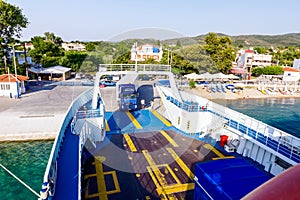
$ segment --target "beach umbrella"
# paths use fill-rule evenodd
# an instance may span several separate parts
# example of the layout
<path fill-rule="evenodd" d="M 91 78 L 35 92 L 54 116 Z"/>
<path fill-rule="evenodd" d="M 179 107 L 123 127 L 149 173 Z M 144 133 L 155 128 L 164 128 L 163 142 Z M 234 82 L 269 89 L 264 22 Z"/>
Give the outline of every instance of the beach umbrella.
<path fill-rule="evenodd" d="M 201 78 L 200 75 L 199 75 L 195 73 L 191 73 L 191 74 L 184 75 L 184 77 L 190 80 L 193 79 L 191 80 L 196 80 Z"/>
<path fill-rule="evenodd" d="M 227 79 L 228 77 L 228 76 L 220 72 L 218 73 L 212 74 L 212 77 L 215 79 Z"/>
<path fill-rule="evenodd" d="M 239 77 L 232 74 L 228 74 L 230 75 L 227 75 L 228 79 L 241 79 Z"/>
<path fill-rule="evenodd" d="M 200 79 L 211 79 L 212 78 L 212 74 L 211 74 L 207 72 L 203 73 L 199 75 L 200 77 Z"/>

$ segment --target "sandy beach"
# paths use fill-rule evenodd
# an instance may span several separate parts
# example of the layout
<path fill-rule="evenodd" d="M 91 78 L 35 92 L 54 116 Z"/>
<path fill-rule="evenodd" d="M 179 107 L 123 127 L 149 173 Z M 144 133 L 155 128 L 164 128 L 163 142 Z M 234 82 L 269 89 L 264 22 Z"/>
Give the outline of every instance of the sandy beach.
<path fill-rule="evenodd" d="M 198 87 L 191 89 L 188 87 L 184 88 L 183 91 L 191 93 L 202 97 L 210 100 L 215 99 L 227 99 L 231 100 L 238 99 L 259 98 L 300 98 L 300 93 L 294 93 L 293 95 L 289 94 L 284 95 L 279 92 L 275 92 L 269 95 L 265 94 L 264 94 L 255 87 L 246 87 L 242 90 L 240 92 L 236 92 L 234 93 L 229 90 L 226 90 L 226 93 L 222 92 L 210 92 L 205 89 L 206 88 L 200 87 L 198 85 Z"/>

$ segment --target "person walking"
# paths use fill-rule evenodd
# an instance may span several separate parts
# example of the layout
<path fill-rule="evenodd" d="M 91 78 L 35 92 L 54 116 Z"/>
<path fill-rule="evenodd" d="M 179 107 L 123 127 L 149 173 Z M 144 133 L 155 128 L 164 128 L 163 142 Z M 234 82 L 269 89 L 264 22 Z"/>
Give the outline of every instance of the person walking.
<path fill-rule="evenodd" d="M 143 99 L 141 99 L 141 106 L 143 110 L 145 106 L 145 100 Z"/>
<path fill-rule="evenodd" d="M 150 101 L 151 109 L 154 109 L 154 101 L 152 100 Z"/>

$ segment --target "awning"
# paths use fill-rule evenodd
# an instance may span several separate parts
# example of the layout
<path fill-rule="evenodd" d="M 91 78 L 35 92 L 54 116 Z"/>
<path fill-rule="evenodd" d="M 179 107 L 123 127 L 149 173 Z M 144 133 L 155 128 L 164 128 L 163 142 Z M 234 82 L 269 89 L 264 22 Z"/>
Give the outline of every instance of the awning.
<path fill-rule="evenodd" d="M 229 70 L 229 73 L 236 74 L 246 74 L 247 72 L 247 70 L 242 68 L 233 68 Z"/>
<path fill-rule="evenodd" d="M 27 70 L 30 72 L 32 72 L 38 74 L 36 73 L 41 74 L 63 74 L 69 71 L 71 71 L 71 68 L 69 68 L 61 66 L 52 66 L 54 67 L 42 68 L 38 68 L 32 67 Z"/>

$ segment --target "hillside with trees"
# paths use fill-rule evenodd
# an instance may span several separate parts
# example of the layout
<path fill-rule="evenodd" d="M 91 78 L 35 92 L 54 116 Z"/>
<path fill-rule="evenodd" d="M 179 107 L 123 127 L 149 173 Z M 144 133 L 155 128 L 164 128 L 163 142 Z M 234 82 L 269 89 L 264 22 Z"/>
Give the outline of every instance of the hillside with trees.
<path fill-rule="evenodd" d="M 99 64 L 107 63 L 133 63 L 130 59 L 130 50 L 136 41 L 138 45 L 149 44 L 160 46 L 164 49 L 163 57 L 159 63 L 164 64 L 171 63 L 173 72 L 181 75 L 193 72 L 200 73 L 207 72 L 214 73 L 219 71 L 227 73 L 236 57 L 236 52 L 241 48 L 246 49 L 252 46 L 257 53 L 270 54 L 273 56 L 272 64 L 280 66 L 292 66 L 294 59 L 300 59 L 300 33 L 292 33 L 280 35 L 248 35 L 230 36 L 220 33 L 210 33 L 193 37 L 183 37 L 164 40 L 151 39 L 130 39 L 117 42 L 103 41 L 79 42 L 85 44 L 86 51 L 67 51 L 62 48 L 63 38 L 50 32 L 46 32 L 41 36 L 33 36 L 30 41 L 35 48 L 28 51 L 28 56 L 31 56 L 36 64 L 46 67 L 57 65 L 61 65 L 72 68 L 72 71 L 79 72 L 96 71 Z M 26 28 L 29 22 L 27 18 L 23 14 L 21 9 L 3 1 L 0 1 L 0 55 L 2 59 L 0 63 L 0 74 L 7 73 L 8 69 L 12 72 L 14 71 L 12 60 L 7 58 L 13 47 L 19 50 L 24 50 L 24 42 L 18 40 L 21 36 L 21 32 L 22 28 Z M 24 75 L 27 67 L 27 62 L 23 65 L 17 66 L 18 74 Z M 140 63 L 158 63 L 154 60 L 150 59 Z M 261 73 L 258 68 L 257 74 Z M 269 74 L 269 71 L 264 72 Z"/>

